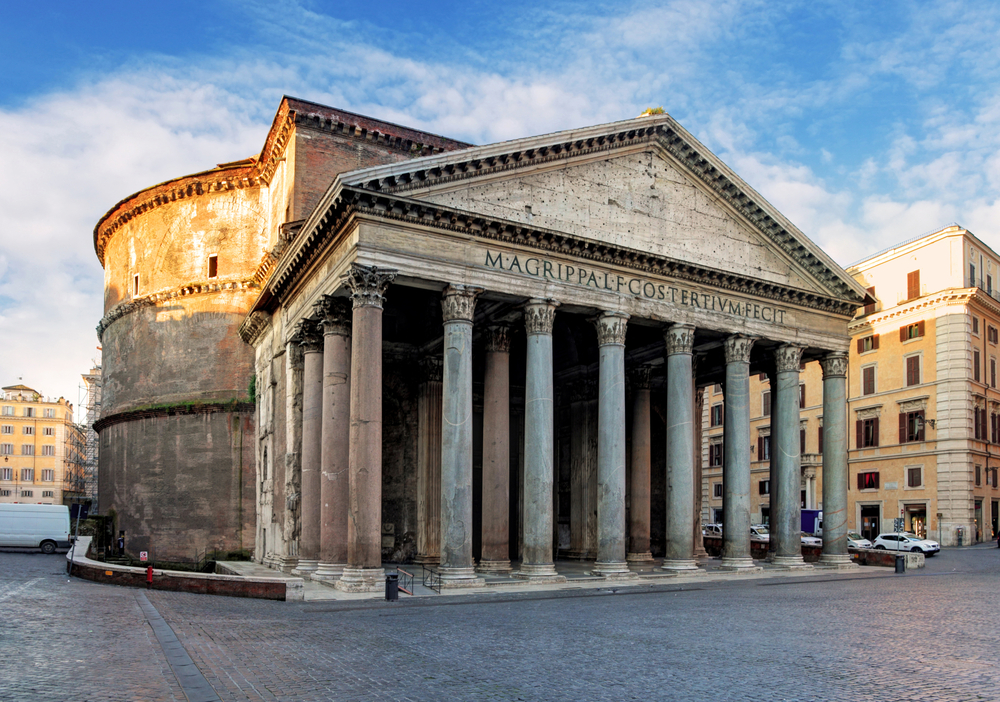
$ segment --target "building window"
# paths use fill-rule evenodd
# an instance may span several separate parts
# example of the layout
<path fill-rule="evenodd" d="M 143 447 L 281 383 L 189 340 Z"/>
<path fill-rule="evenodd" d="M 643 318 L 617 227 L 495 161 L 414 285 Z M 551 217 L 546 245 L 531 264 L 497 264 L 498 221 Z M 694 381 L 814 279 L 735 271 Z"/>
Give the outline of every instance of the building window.
<path fill-rule="evenodd" d="M 770 391 L 763 391 L 762 394 L 762 412 L 763 416 L 770 416 L 771 412 L 771 395 Z"/>
<path fill-rule="evenodd" d="M 858 473 L 857 480 L 857 485 L 859 490 L 877 490 L 879 487 L 879 473 L 876 471 Z"/>
<path fill-rule="evenodd" d="M 1000 417 L 996 413 L 992 413 L 991 416 L 990 426 L 991 430 L 991 443 L 1000 443 L 998 440 L 998 432 L 1000 432 Z"/>
<path fill-rule="evenodd" d="M 9 434 L 7 435 L 13 434 L 13 426 L 11 425 L 3 425 L 1 430 L 2 434 Z"/>
<path fill-rule="evenodd" d="M 922 410 L 913 412 L 901 412 L 899 416 L 899 443 L 916 442 L 925 441 L 925 430 L 924 413 Z"/>
<path fill-rule="evenodd" d="M 0 455 L 13 455 L 14 451 L 14 445 L 9 443 L 0 444 Z"/>
<path fill-rule="evenodd" d="M 806 389 L 805 384 L 800 384 L 799 401 L 800 409 L 806 407 Z"/>
<path fill-rule="evenodd" d="M 980 365 L 981 367 L 981 356 L 979 350 L 975 349 L 973 352 L 973 377 L 975 382 L 980 382 L 981 380 Z"/>
<path fill-rule="evenodd" d="M 42 493 L 42 497 L 45 498 L 53 498 L 54 496 L 54 491 L 43 491 Z"/>
<path fill-rule="evenodd" d="M 716 404 L 711 407 L 711 426 L 713 427 L 722 426 L 723 422 L 723 404 Z"/>
<path fill-rule="evenodd" d="M 996 368 L 996 359 L 991 357 L 990 364 L 990 383 L 991 387 L 996 388 L 997 384 L 996 375 L 997 377 Z"/>
<path fill-rule="evenodd" d="M 874 365 L 862 368 L 862 395 L 871 395 L 876 393 L 876 366 Z"/>
<path fill-rule="evenodd" d="M 723 494 L 723 487 L 721 483 L 714 483 L 713 488 L 713 494 L 714 498 L 722 498 Z"/>
<path fill-rule="evenodd" d="M 823 454 L 823 426 L 818 427 L 818 453 Z"/>
<path fill-rule="evenodd" d="M 873 286 L 866 289 L 873 302 L 864 306 L 864 314 L 867 315 L 875 312 L 876 303 L 874 301 L 876 300 L 875 291 L 875 287 Z"/>
<path fill-rule="evenodd" d="M 2 412 L 3 416 L 13 416 L 14 414 L 14 410 L 13 406 L 3 406 Z"/>
<path fill-rule="evenodd" d="M 43 435 L 46 436 L 54 436 L 55 432 L 54 427 L 44 427 L 43 430 Z"/>
<path fill-rule="evenodd" d="M 41 456 L 55 456 L 54 445 L 42 445 L 42 451 Z"/>
<path fill-rule="evenodd" d="M 920 356 L 911 356 L 906 358 L 906 383 L 908 387 L 918 385 L 920 384 Z"/>
<path fill-rule="evenodd" d="M 986 408 L 974 407 L 974 438 L 977 440 L 987 441 L 987 425 L 986 420 L 987 412 Z"/>
<path fill-rule="evenodd" d="M 974 263 L 970 263 L 969 267 L 970 277 L 969 287 L 976 287 L 976 268 Z"/>
<path fill-rule="evenodd" d="M 879 421 L 877 416 L 870 418 L 857 420 L 856 424 L 857 442 L 857 448 L 861 448 L 878 447 L 879 427 Z"/>
<path fill-rule="evenodd" d="M 21 456 L 34 456 L 34 445 L 30 444 L 23 444 L 21 448 Z"/>
<path fill-rule="evenodd" d="M 925 334 L 925 321 L 920 321 L 918 322 L 900 327 L 900 341 L 902 342 L 923 337 Z"/>
<path fill-rule="evenodd" d="M 35 408 L 31 407 L 25 407 L 23 415 L 26 417 L 34 417 L 36 416 L 35 412 Z"/>
<path fill-rule="evenodd" d="M 26 482 L 34 482 L 34 468 L 21 468 L 21 481 Z"/>
<path fill-rule="evenodd" d="M 41 472 L 41 480 L 44 482 L 54 482 L 54 469 L 43 469 Z"/>
<path fill-rule="evenodd" d="M 709 444 L 709 466 L 714 467 L 721 466 L 723 462 L 723 445 L 720 441 L 720 443 Z"/>
<path fill-rule="evenodd" d="M 718 383 L 715 383 L 713 387 L 713 394 L 721 394 L 722 392 L 722 385 Z"/>
<path fill-rule="evenodd" d="M 21 492 L 21 496 L 24 497 L 33 497 L 33 491 L 31 490 L 22 490 Z"/>
<path fill-rule="evenodd" d="M 139 292 L 140 284 L 140 279 L 138 274 L 134 274 L 133 279 L 133 296 L 138 296 Z"/>
<path fill-rule="evenodd" d="M 770 460 L 770 436 L 758 436 L 758 460 L 765 461 Z"/>
<path fill-rule="evenodd" d="M 987 337 L 989 342 L 993 344 L 998 344 L 998 328 L 991 326 L 989 326 L 987 332 Z"/>
<path fill-rule="evenodd" d="M 912 300 L 920 296 L 920 272 L 919 270 L 908 273 L 907 278 L 907 299 Z"/>
<path fill-rule="evenodd" d="M 34 427 L 32 426 L 23 426 L 22 429 L 22 433 L 25 435 L 33 435 L 34 433 Z"/>
<path fill-rule="evenodd" d="M 982 467 L 979 465 L 975 465 L 975 483 L 976 487 L 981 486 L 981 479 Z"/>
<path fill-rule="evenodd" d="M 46 408 L 43 412 L 43 416 L 46 418 L 54 418 L 55 416 L 55 409 L 53 408 Z"/>
<path fill-rule="evenodd" d="M 759 495 L 770 495 L 770 489 L 769 480 L 760 480 L 758 484 L 758 489 Z"/>
<path fill-rule="evenodd" d="M 0 480 L 9 481 L 13 480 L 13 469 L 9 467 L 4 468 L 0 469 Z"/>
<path fill-rule="evenodd" d="M 986 282 L 986 290 L 988 294 L 992 295 L 993 289 L 993 280 L 991 275 L 987 275 Z"/>
<path fill-rule="evenodd" d="M 857 349 L 859 354 L 880 349 L 879 348 L 879 335 L 877 334 L 857 339 Z"/>
<path fill-rule="evenodd" d="M 218 273 L 217 272 L 217 255 L 210 255 L 208 259 L 208 278 L 216 278 Z"/>
<path fill-rule="evenodd" d="M 979 319 L 973 315 L 972 320 L 972 333 L 978 335 L 979 333 Z"/>
<path fill-rule="evenodd" d="M 11 495 L 11 490 L 7 489 L 3 489 L 5 490 L 0 490 L 0 496 L 5 497 L 10 497 Z"/>

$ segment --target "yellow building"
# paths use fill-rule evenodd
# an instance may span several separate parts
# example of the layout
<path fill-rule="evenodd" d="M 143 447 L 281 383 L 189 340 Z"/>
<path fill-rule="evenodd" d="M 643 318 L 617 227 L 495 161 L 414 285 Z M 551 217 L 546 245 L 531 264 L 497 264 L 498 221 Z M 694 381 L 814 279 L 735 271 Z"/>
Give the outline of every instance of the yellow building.
<path fill-rule="evenodd" d="M 68 504 L 82 497 L 82 467 L 84 439 L 82 431 L 73 422 L 73 405 L 61 397 L 56 400 L 42 397 L 38 392 L 24 385 L 3 387 L 0 405 L 0 503 Z"/>
<path fill-rule="evenodd" d="M 849 327 L 852 338 L 848 372 L 849 528 L 868 538 L 893 529 L 893 518 L 904 517 L 904 529 L 951 546 L 995 538 L 1000 528 L 1000 393 L 997 389 L 1000 323 L 1000 255 L 960 226 L 951 226 L 880 252 L 846 269 L 869 292 L 872 304 L 860 309 Z M 822 508 L 822 373 L 817 362 L 803 366 L 801 392 L 802 508 Z M 717 386 L 704 390 L 702 520 L 722 522 L 723 388 Z M 763 374 L 751 379 L 752 521 L 769 521 L 769 446 L 770 384 Z"/>

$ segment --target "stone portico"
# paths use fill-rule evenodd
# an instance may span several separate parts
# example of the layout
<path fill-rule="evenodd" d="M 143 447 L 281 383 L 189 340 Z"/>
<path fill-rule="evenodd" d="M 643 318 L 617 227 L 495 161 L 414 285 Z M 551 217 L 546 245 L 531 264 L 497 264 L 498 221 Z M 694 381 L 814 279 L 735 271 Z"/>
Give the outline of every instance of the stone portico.
<path fill-rule="evenodd" d="M 451 152 L 339 175 L 285 248 L 240 332 L 255 349 L 258 375 L 283 379 L 262 387 L 262 403 L 281 397 L 302 412 L 270 413 L 261 434 L 280 433 L 301 442 L 301 529 L 296 552 L 295 572 L 352 592 L 381 588 L 383 553 L 411 544 L 407 558 L 438 568 L 443 588 L 480 587 L 485 574 L 508 573 L 534 582 L 560 582 L 557 557 L 593 560 L 592 573 L 608 579 L 634 578 L 634 566 L 655 562 L 666 572 L 696 572 L 700 532 L 699 389 L 714 383 L 725 386 L 725 503 L 723 568 L 739 571 L 756 568 L 750 552 L 749 377 L 760 372 L 772 376 L 772 562 L 779 567 L 804 568 L 799 537 L 799 372 L 803 362 L 820 361 L 824 370 L 824 565 L 845 566 L 847 485 L 846 379 L 847 325 L 866 292 L 814 244 L 669 116 L 663 115 Z"/>

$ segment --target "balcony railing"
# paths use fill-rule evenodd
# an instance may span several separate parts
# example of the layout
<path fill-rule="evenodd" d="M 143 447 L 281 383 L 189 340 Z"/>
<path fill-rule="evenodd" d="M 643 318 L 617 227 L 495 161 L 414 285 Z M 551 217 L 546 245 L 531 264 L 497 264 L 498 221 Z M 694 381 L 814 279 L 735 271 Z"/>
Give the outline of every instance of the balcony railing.
<path fill-rule="evenodd" d="M 1000 300 L 1000 290 L 994 288 L 991 280 L 985 280 L 982 278 L 967 276 L 966 281 L 968 287 L 974 287 L 978 288 L 994 299 Z"/>

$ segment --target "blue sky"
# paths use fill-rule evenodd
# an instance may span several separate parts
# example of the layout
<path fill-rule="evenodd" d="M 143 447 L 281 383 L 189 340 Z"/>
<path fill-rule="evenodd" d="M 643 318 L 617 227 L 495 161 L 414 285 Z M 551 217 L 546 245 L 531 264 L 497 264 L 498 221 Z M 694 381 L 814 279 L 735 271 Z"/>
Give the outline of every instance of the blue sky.
<path fill-rule="evenodd" d="M 1000 5 L 994 2 L 769 2 L 754 0 L 634 2 L 322 2 L 315 0 L 81 3 L 58 0 L 40 4 L 5 2 L 0 22 L 0 244 L 0 383 L 23 381 L 45 394 L 77 400 L 79 377 L 99 355 L 94 327 L 102 314 L 102 272 L 92 248 L 92 226 L 118 200 L 150 184 L 257 153 L 282 95 L 293 95 L 479 144 L 632 117 L 648 106 L 662 106 L 844 266 L 902 240 L 957 222 L 1000 249 Z"/>

